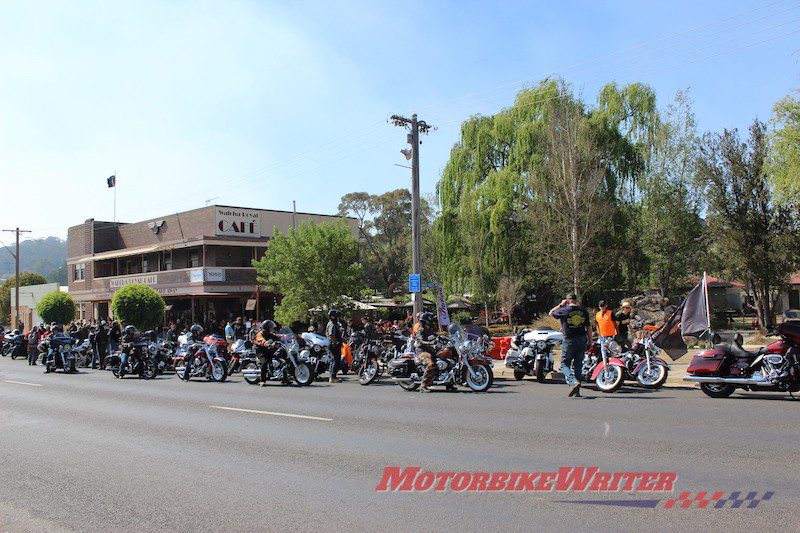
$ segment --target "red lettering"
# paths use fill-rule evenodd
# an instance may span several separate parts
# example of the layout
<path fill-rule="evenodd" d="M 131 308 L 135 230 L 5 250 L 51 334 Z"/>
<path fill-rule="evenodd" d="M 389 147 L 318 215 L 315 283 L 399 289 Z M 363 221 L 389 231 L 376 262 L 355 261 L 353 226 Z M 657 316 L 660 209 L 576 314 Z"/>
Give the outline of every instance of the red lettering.
<path fill-rule="evenodd" d="M 652 491 L 659 491 L 670 492 L 673 490 L 673 486 L 676 479 L 676 474 L 671 472 L 663 472 L 658 474 L 658 479 Z"/>
<path fill-rule="evenodd" d="M 512 472 L 509 479 L 506 484 L 505 491 L 512 491 L 517 490 L 516 487 L 517 481 L 522 473 L 516 472 Z"/>
<path fill-rule="evenodd" d="M 386 466 L 384 470 L 382 478 L 375 490 L 378 491 L 411 491 L 413 482 L 421 467 L 407 467 L 401 470 L 401 468 L 396 466 Z"/>
<path fill-rule="evenodd" d="M 518 491 L 531 491 L 535 490 L 535 485 L 534 483 L 541 473 L 535 472 L 531 473 L 527 472 L 525 473 L 521 473 L 517 486 L 515 490 Z"/>
<path fill-rule="evenodd" d="M 619 483 L 623 475 L 622 473 L 616 472 L 612 474 L 612 480 L 610 484 L 609 489 L 611 491 L 619 491 Z"/>
<path fill-rule="evenodd" d="M 490 491 L 500 491 L 504 490 L 507 481 L 509 477 L 509 473 L 503 472 L 495 472 L 492 473 L 490 482 L 489 482 L 487 490 Z"/>
<path fill-rule="evenodd" d="M 598 469 L 597 467 L 560 467 L 558 470 L 558 479 L 556 486 L 556 491 L 566 491 L 570 490 L 577 491 L 585 491 L 588 484 Z"/>
<path fill-rule="evenodd" d="M 650 473 L 646 472 L 642 474 L 641 480 L 639 483 L 637 489 L 639 491 L 652 491 L 656 480 L 659 474 L 655 473 Z"/>
<path fill-rule="evenodd" d="M 550 482 L 556 478 L 556 473 L 552 472 L 544 472 L 540 474 L 539 481 L 536 486 L 535 491 L 553 491 L 553 484 Z"/>
<path fill-rule="evenodd" d="M 630 472 L 626 473 L 621 473 L 623 478 L 625 482 L 620 489 L 622 491 L 631 491 L 632 489 L 633 483 L 637 478 L 641 477 L 641 473 Z"/>
<path fill-rule="evenodd" d="M 417 476 L 414 483 L 414 491 L 425 492 L 429 490 L 433 484 L 435 477 L 434 473 L 429 471 L 425 471 Z"/>
<path fill-rule="evenodd" d="M 462 472 L 455 475 L 450 485 L 451 490 L 459 492 L 464 490 L 467 488 L 472 477 L 471 473 L 467 472 Z"/>
<path fill-rule="evenodd" d="M 490 477 L 490 474 L 486 472 L 474 472 L 472 482 L 469 487 L 468 491 L 486 491 L 487 482 Z"/>
<path fill-rule="evenodd" d="M 612 473 L 598 472 L 595 476 L 593 480 L 591 485 L 588 490 L 593 491 L 609 491 L 609 482 L 612 476 Z"/>
<path fill-rule="evenodd" d="M 435 474 L 438 482 L 433 491 L 442 491 L 446 490 L 447 486 L 447 482 L 455 476 L 455 472 L 439 472 Z"/>

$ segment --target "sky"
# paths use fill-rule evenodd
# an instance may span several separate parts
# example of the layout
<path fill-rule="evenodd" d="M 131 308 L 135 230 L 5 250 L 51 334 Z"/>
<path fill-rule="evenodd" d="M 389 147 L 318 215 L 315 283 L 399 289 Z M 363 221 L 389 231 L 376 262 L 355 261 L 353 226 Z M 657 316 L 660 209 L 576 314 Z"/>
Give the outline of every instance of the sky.
<path fill-rule="evenodd" d="M 0 12 L 0 229 L 19 227 L 32 230 L 30 237 L 65 236 L 67 228 L 88 219 L 113 220 L 113 190 L 106 187 L 106 177 L 117 174 L 116 219 L 133 222 L 212 204 L 290 210 L 295 200 L 299 212 L 335 213 L 341 196 L 356 190 L 374 194 L 409 186 L 409 171 L 400 150 L 406 147 L 405 131 L 388 123 L 390 114 L 415 114 L 438 128 L 422 138 L 421 189 L 431 196 L 463 121 L 473 114 L 493 114 L 512 103 L 515 92 L 549 75 L 561 75 L 591 105 L 604 83 L 644 82 L 656 89 L 659 105 L 666 105 L 678 90 L 689 88 L 700 131 L 746 128 L 753 119 L 769 120 L 773 103 L 800 86 L 800 1 L 513 1 L 334 1 L 70 1 L 2 0 Z M 0 239 L 8 245 L 14 236 L 5 232 Z"/>

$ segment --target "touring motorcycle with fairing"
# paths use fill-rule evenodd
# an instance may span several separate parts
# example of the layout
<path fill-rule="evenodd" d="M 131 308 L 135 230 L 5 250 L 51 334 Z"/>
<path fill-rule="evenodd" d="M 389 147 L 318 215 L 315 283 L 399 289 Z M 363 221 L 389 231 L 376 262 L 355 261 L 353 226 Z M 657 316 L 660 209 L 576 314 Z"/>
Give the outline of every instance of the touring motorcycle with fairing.
<path fill-rule="evenodd" d="M 553 349 L 563 340 L 563 333 L 550 329 L 539 329 L 533 330 L 525 328 L 511 339 L 511 346 L 505 357 L 506 367 L 513 369 L 515 380 L 521 380 L 526 376 L 535 376 L 538 382 L 544 382 L 548 374 L 554 371 Z"/>
<path fill-rule="evenodd" d="M 281 346 L 274 354 L 272 358 L 272 367 L 267 374 L 267 380 L 272 381 L 279 381 L 285 384 L 289 384 L 293 381 L 301 386 L 311 385 L 315 377 L 312 370 L 300 357 L 300 347 L 297 337 L 289 327 L 283 327 L 277 334 L 280 339 Z M 242 375 L 247 383 L 254 385 L 261 383 L 261 366 L 258 360 L 256 351 L 251 351 L 242 362 Z"/>

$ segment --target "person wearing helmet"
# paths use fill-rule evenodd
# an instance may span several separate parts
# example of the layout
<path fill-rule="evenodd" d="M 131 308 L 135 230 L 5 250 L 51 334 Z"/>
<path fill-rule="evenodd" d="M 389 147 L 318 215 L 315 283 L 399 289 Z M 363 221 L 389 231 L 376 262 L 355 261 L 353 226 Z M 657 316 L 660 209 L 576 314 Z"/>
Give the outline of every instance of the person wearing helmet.
<path fill-rule="evenodd" d="M 264 320 L 260 325 L 260 329 L 253 342 L 256 347 L 257 356 L 259 361 L 261 385 L 266 387 L 272 367 L 273 357 L 280 347 L 280 339 L 276 333 L 277 329 L 277 324 L 271 320 Z"/>
<path fill-rule="evenodd" d="M 415 345 L 429 355 L 419 392 L 429 392 L 435 376 L 437 367 L 437 355 L 436 348 L 432 343 L 431 338 L 435 336 L 438 324 L 436 316 L 430 312 L 424 312 L 419 315 L 419 321 L 414 327 L 413 336 L 415 340 Z"/>
<path fill-rule="evenodd" d="M 336 377 L 341 365 L 341 356 L 342 344 L 344 336 L 344 329 L 340 319 L 342 315 L 341 312 L 335 309 L 331 309 L 328 313 L 329 320 L 327 325 L 325 334 L 330 342 L 329 348 L 333 358 L 333 363 L 330 372 L 329 383 L 338 383 L 342 380 Z"/>
<path fill-rule="evenodd" d="M 127 325 L 122 332 L 121 340 L 122 348 L 120 352 L 120 356 L 119 377 L 122 378 L 126 374 L 127 362 L 130 348 L 128 345 L 134 342 L 136 334 L 136 328 L 132 325 Z"/>
<path fill-rule="evenodd" d="M 187 337 L 190 342 L 202 342 L 203 327 L 198 324 L 194 324 L 191 328 Z M 189 352 L 184 359 L 185 370 L 184 371 L 183 380 L 188 382 L 192 373 L 194 361 L 194 356 Z"/>

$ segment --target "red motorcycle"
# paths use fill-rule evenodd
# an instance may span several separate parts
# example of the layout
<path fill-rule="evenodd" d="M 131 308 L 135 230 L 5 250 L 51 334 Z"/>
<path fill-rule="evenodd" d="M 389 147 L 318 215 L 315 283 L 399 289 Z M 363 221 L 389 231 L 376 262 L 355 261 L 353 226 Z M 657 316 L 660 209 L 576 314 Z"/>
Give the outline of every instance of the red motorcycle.
<path fill-rule="evenodd" d="M 728 397 L 738 388 L 751 391 L 772 391 L 793 393 L 800 391 L 800 322 L 789 321 L 777 326 L 775 331 L 781 339 L 755 351 L 748 351 L 743 348 L 741 335 L 737 335 L 732 343 L 716 343 L 712 349 L 702 351 L 694 356 L 688 368 L 684 381 L 700 384 L 701 390 L 707 395 L 714 398 Z"/>
<path fill-rule="evenodd" d="M 587 382 L 594 381 L 599 390 L 606 393 L 614 392 L 621 387 L 627 372 L 625 362 L 619 356 L 621 350 L 619 345 L 612 340 L 605 340 L 605 350 L 600 342 L 593 342 L 585 353 L 581 375 L 581 381 Z"/>

